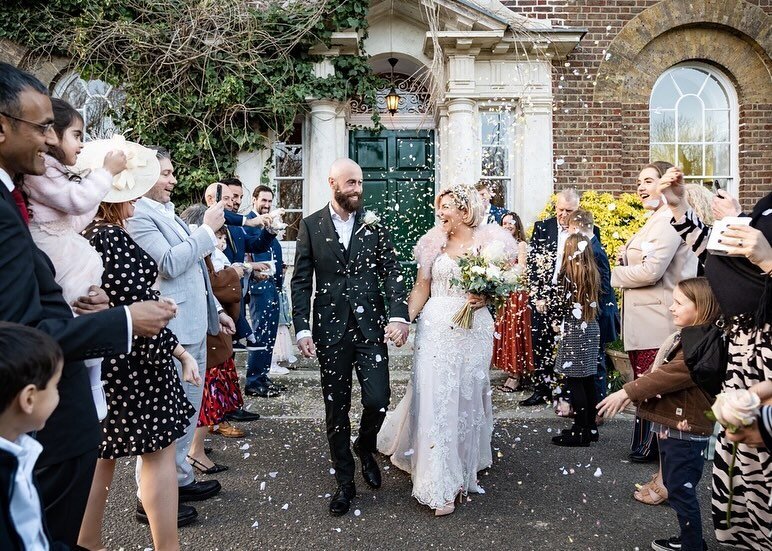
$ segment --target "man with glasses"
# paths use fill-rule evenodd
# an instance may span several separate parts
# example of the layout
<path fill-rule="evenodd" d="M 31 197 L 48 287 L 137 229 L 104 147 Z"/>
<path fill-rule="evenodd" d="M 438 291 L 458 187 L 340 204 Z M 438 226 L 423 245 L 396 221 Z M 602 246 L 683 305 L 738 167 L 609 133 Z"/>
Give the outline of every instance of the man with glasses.
<path fill-rule="evenodd" d="M 126 307 L 107 309 L 108 297 L 101 289 L 92 287 L 90 296 L 81 298 L 71 306 L 81 315 L 75 319 L 56 282 L 50 260 L 34 243 L 25 223 L 27 213 L 23 198 L 16 185 L 26 174 L 42 175 L 45 171 L 44 155 L 59 142 L 52 126 L 54 118 L 47 88 L 35 78 L 6 63 L 0 63 L 0 217 L 0 289 L 0 320 L 18 323 L 34 327 L 52 336 L 62 348 L 66 363 L 58 386 L 60 401 L 36 439 L 44 446 L 36 465 L 39 494 L 45 510 L 47 528 L 52 539 L 75 547 L 93 476 L 101 434 L 84 359 L 110 356 L 129 352 L 135 334 L 145 336 L 155 336 L 175 314 L 176 308 L 169 304 L 149 300 Z"/>

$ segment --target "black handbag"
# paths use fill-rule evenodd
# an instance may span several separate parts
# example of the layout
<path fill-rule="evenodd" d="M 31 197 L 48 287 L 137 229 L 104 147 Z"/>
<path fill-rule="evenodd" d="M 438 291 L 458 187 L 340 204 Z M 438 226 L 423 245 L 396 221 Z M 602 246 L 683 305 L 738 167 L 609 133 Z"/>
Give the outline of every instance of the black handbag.
<path fill-rule="evenodd" d="M 705 325 L 684 327 L 680 333 L 684 359 L 693 380 L 697 386 L 712 396 L 720 394 L 726 374 L 728 359 L 728 337 L 722 328 L 717 324 L 707 324 Z"/>

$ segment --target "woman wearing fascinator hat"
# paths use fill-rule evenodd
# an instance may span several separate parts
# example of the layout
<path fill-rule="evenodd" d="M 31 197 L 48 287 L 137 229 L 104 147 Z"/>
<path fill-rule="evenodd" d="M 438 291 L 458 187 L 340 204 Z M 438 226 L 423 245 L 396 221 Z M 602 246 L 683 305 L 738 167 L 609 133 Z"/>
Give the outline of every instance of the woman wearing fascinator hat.
<path fill-rule="evenodd" d="M 105 505 L 118 457 L 142 456 L 140 483 L 142 501 L 137 503 L 136 519 L 150 525 L 154 548 L 159 549 L 179 549 L 177 527 L 194 521 L 198 513 L 191 506 L 179 505 L 175 461 L 175 440 L 183 434 L 195 410 L 185 396 L 181 380 L 172 358 L 176 357 L 182 363 L 182 379 L 196 385 L 201 384 L 195 359 L 184 350 L 171 330 L 165 328 L 155 337 L 135 337 L 130 353 L 105 358 L 102 365 L 107 403 L 106 417 L 102 423 L 102 441 L 99 448 L 99 457 L 78 542 L 79 546 L 93 550 L 103 548 L 101 536 Z M 78 168 L 84 171 L 95 169 L 105 151 L 115 148 L 124 152 L 127 168 L 113 179 L 109 191 L 98 207 L 95 220 L 82 232 L 105 267 L 100 284 L 109 297 L 111 307 L 147 300 L 163 300 L 152 287 L 158 276 L 157 264 L 130 236 L 125 228 L 125 220 L 133 215 L 134 203 L 154 185 L 160 176 L 160 166 L 154 150 L 114 137 L 113 139 L 87 143 L 79 159 Z"/>

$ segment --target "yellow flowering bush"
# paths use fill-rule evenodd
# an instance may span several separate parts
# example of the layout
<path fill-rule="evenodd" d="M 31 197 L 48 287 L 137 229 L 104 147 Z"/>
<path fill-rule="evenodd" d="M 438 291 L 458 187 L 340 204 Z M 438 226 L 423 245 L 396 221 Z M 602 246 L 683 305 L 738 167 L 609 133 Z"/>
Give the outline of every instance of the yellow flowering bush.
<path fill-rule="evenodd" d="M 589 191 L 582 194 L 579 207 L 593 213 L 594 223 L 599 229 L 602 242 L 612 268 L 616 265 L 617 252 L 644 224 L 646 220 L 646 213 L 637 195 L 629 193 L 623 193 L 616 198 L 611 193 L 603 192 Z M 554 206 L 556 197 L 554 194 L 545 208 L 539 215 L 540 221 L 555 215 Z"/>

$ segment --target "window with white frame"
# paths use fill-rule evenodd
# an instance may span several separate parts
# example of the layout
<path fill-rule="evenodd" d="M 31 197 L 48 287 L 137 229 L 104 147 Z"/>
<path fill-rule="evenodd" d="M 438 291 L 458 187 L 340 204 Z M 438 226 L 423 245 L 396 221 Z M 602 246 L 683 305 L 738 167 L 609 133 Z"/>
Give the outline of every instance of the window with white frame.
<path fill-rule="evenodd" d="M 505 207 L 510 201 L 508 195 L 514 167 L 514 125 L 515 117 L 511 110 L 502 108 L 503 109 L 480 111 L 481 161 L 481 180 L 488 182 L 489 188 L 494 194 L 492 201 L 494 205 Z"/>
<path fill-rule="evenodd" d="M 650 101 L 650 159 L 668 161 L 682 168 L 686 179 L 697 182 L 710 183 L 716 180 L 724 187 L 734 187 L 737 176 L 736 172 L 737 140 L 736 136 L 737 106 L 736 94 L 732 85 L 724 75 L 709 66 L 701 64 L 689 64 L 673 67 L 661 75 L 653 88 Z"/>
<path fill-rule="evenodd" d="M 304 173 L 303 140 L 303 124 L 299 122 L 294 124 L 291 134 L 282 142 L 275 142 L 273 150 L 275 173 L 274 171 L 275 207 L 285 209 L 283 220 L 287 225 L 283 241 L 296 241 L 300 221 L 303 216 L 303 195 Z"/>

